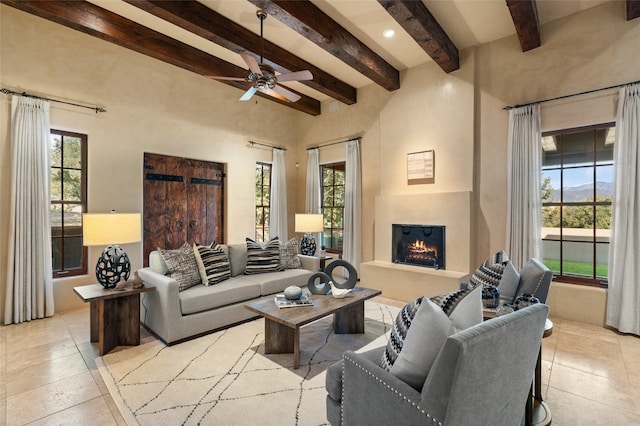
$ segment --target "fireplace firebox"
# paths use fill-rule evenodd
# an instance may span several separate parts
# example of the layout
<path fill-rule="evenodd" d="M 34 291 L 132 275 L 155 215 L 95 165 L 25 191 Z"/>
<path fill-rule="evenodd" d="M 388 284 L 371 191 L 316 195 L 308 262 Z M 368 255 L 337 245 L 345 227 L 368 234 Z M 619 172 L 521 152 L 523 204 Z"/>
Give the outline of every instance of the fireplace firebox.
<path fill-rule="evenodd" d="M 407 264 L 438 269 L 445 269 L 445 226 L 433 225 L 392 224 L 392 263 Z"/>

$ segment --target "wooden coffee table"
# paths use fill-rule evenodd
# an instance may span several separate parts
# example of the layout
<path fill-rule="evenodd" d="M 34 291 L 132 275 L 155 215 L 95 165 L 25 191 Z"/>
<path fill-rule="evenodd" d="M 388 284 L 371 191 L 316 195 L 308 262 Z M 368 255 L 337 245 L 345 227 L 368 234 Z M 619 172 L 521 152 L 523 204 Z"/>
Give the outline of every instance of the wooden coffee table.
<path fill-rule="evenodd" d="M 272 298 L 245 304 L 245 308 L 258 314 L 265 318 L 265 354 L 293 353 L 294 359 L 294 369 L 299 369 L 299 333 L 300 327 L 324 317 L 333 314 L 334 318 L 333 326 L 335 334 L 349 334 L 364 333 L 364 301 L 381 294 L 381 291 L 362 287 L 356 287 L 344 299 L 337 299 L 331 296 L 312 295 L 313 306 L 278 308 Z"/>

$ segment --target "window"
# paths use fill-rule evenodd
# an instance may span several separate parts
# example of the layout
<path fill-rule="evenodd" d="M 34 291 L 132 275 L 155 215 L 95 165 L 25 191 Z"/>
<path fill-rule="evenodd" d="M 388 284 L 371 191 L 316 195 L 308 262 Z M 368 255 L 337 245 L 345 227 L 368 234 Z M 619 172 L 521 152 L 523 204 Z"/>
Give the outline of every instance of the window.
<path fill-rule="evenodd" d="M 256 165 L 256 196 L 255 203 L 256 207 L 255 222 L 256 231 L 255 236 L 257 242 L 269 241 L 270 196 L 271 172 L 271 166 L 270 164 L 258 162 Z"/>
<path fill-rule="evenodd" d="M 542 188 L 542 241 L 543 261 L 561 281 L 598 285 L 607 285 L 608 261 L 613 190 L 613 148 L 615 137 L 614 123 L 609 123 L 590 127 L 543 133 Z"/>
<path fill-rule="evenodd" d="M 82 213 L 86 212 L 87 194 L 87 135 L 56 130 L 52 129 L 50 137 L 50 162 L 51 166 L 50 181 L 50 188 L 51 208 L 50 212 L 52 243 L 52 256 L 53 278 L 73 275 L 87 274 L 87 248 L 83 247 L 82 234 Z"/>
<path fill-rule="evenodd" d="M 322 178 L 322 210 L 324 223 L 323 228 L 323 249 L 331 253 L 342 253 L 343 243 L 343 232 L 345 181 L 345 162 L 340 162 L 321 166 Z"/>

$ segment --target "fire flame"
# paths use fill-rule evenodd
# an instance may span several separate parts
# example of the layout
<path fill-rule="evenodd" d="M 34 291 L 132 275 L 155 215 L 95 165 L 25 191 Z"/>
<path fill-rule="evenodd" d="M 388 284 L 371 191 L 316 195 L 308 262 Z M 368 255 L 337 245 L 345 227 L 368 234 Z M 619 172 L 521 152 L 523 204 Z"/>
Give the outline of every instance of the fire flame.
<path fill-rule="evenodd" d="M 410 252 L 417 253 L 427 253 L 427 252 L 437 257 L 437 247 L 431 245 L 427 246 L 424 241 L 420 240 L 417 239 L 416 241 L 409 246 Z"/>

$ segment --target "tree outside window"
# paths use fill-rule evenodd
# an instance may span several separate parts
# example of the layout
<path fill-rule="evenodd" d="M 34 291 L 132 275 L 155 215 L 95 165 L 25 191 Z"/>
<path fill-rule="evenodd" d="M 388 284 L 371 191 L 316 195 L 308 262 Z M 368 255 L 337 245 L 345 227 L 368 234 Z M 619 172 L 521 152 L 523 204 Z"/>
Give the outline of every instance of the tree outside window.
<path fill-rule="evenodd" d="M 87 135 L 56 130 L 51 130 L 50 141 L 50 197 L 51 201 L 50 214 L 52 242 L 52 262 L 54 278 L 84 274 L 87 274 L 87 250 L 82 241 L 82 213 L 86 212 L 87 192 L 86 178 L 87 174 L 86 160 L 87 142 Z"/>
<path fill-rule="evenodd" d="M 558 131 L 543 134 L 542 194 L 542 219 L 543 261 L 554 273 L 558 279 L 569 282 L 599 285 L 606 285 L 608 273 L 608 260 L 613 190 L 613 147 L 615 139 L 615 130 L 613 122 L 592 127 Z"/>
<path fill-rule="evenodd" d="M 266 163 L 258 162 L 256 166 L 255 185 L 256 183 L 255 196 L 255 206 L 256 210 L 255 215 L 255 240 L 258 242 L 262 242 L 269 241 L 270 200 L 271 178 L 271 165 Z"/>
<path fill-rule="evenodd" d="M 322 246 L 325 251 L 332 253 L 342 253 L 343 244 L 344 211 L 345 189 L 345 162 L 340 162 L 321 166 L 322 180 L 322 194 L 323 232 L 323 239 Z"/>

